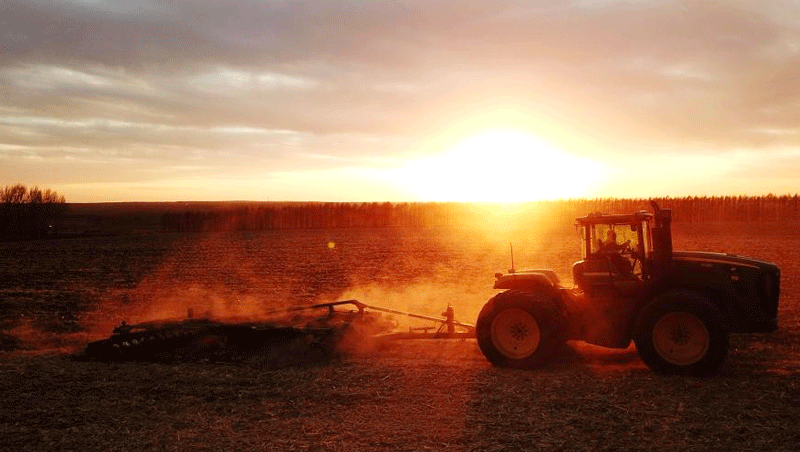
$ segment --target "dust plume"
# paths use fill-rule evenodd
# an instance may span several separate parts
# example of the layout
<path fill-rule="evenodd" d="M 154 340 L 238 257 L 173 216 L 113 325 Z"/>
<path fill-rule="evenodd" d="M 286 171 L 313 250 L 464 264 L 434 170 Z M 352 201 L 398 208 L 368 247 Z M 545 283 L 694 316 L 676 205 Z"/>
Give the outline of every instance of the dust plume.
<path fill-rule="evenodd" d="M 618 371 L 625 371 L 636 370 L 649 371 L 646 365 L 642 362 L 637 353 L 634 344 L 624 349 L 608 348 L 591 344 L 581 341 L 570 341 L 567 345 L 568 349 L 575 353 L 573 360 L 578 363 L 587 367 L 597 373 L 602 373 Z"/>
<path fill-rule="evenodd" d="M 342 299 L 356 299 L 368 304 L 400 311 L 442 318 L 447 307 L 451 305 L 455 312 L 455 319 L 463 323 L 474 324 L 479 309 L 486 300 L 473 296 L 465 296 L 463 286 L 459 292 L 455 286 L 438 286 L 433 283 L 418 283 L 399 286 L 367 285 L 355 287 L 346 291 L 342 295 Z M 420 320 L 397 314 L 388 314 L 399 322 L 399 328 L 416 328 L 434 324 L 430 321 Z"/>
<path fill-rule="evenodd" d="M 506 231 L 493 236 L 482 226 L 478 228 L 394 228 L 317 230 L 245 231 L 217 233 L 187 233 L 121 241 L 115 239 L 89 244 L 105 246 L 119 257 L 119 261 L 97 260 L 97 274 L 107 274 L 107 281 L 89 281 L 91 296 L 77 315 L 78 331 L 61 334 L 71 341 L 83 340 L 83 344 L 108 337 L 123 320 L 130 324 L 154 320 L 185 319 L 190 309 L 196 318 L 251 320 L 270 320 L 285 313 L 286 309 L 339 300 L 356 299 L 371 305 L 437 317 L 452 303 L 456 320 L 473 325 L 483 304 L 495 294 L 493 272 L 506 270 L 510 265 L 508 243 L 513 239 L 517 268 L 542 267 L 552 264 L 554 251 L 568 270 L 574 256 L 561 258 L 563 246 L 539 226 L 522 233 Z M 403 331 L 433 324 L 391 314 Z M 82 261 L 80 265 L 95 269 Z M 515 215 L 526 215 L 522 209 Z"/>
<path fill-rule="evenodd" d="M 315 246 L 292 240 L 292 232 L 287 237 L 271 234 L 187 234 L 179 238 L 156 266 L 143 276 L 131 287 L 111 287 L 102 294 L 95 309 L 85 315 L 82 322 L 85 329 L 104 337 L 123 320 L 129 323 L 166 319 L 184 319 L 191 309 L 194 316 L 214 319 L 233 318 L 241 320 L 264 320 L 292 306 L 309 305 L 328 292 L 338 292 L 347 279 L 331 255 L 327 240 L 309 252 L 306 247 Z M 292 263 L 293 255 L 307 254 L 306 259 Z M 322 262 L 314 266 L 314 261 Z"/>
<path fill-rule="evenodd" d="M 15 355 L 32 356 L 55 354 L 70 354 L 75 352 L 81 348 L 86 342 L 89 335 L 83 332 L 77 332 L 67 333 L 52 331 L 42 328 L 38 328 L 30 319 L 21 319 L 14 328 L 8 330 L 3 334 L 13 339 L 13 349 L 11 350 Z"/>

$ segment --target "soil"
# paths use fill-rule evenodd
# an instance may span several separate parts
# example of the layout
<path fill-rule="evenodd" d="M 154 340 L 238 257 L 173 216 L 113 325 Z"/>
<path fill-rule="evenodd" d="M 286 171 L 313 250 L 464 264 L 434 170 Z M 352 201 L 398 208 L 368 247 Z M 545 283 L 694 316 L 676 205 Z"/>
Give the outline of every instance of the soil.
<path fill-rule="evenodd" d="M 634 349 L 612 350 L 572 342 L 554 363 L 533 372 L 494 368 L 484 359 L 473 340 L 394 341 L 326 362 L 293 365 L 265 356 L 238 363 L 104 363 L 75 361 L 69 356 L 91 340 L 107 337 L 115 323 L 184 315 L 187 310 L 254 316 L 269 309 L 348 298 L 408 311 L 438 315 L 450 301 L 459 320 L 471 322 L 491 294 L 492 273 L 508 268 L 508 242 L 513 239 L 517 267 L 552 267 L 568 282 L 571 263 L 579 257 L 577 234 L 511 237 L 460 231 L 379 229 L 373 230 L 321 230 L 218 234 L 156 234 L 0 243 L 0 450 L 532 450 L 796 450 L 800 435 L 794 425 L 800 414 L 800 331 L 797 292 L 798 265 L 792 253 L 800 247 L 800 233 L 790 226 L 770 225 L 675 225 L 676 249 L 695 249 L 746 254 L 775 262 L 783 268 L 779 333 L 733 336 L 731 352 L 719 375 L 707 379 L 654 375 L 641 363 Z"/>

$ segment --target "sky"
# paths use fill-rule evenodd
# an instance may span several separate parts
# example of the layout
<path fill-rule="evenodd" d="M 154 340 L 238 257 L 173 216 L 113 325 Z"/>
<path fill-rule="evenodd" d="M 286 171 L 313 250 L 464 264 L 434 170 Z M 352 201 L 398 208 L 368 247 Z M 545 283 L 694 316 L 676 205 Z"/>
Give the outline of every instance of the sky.
<path fill-rule="evenodd" d="M 628 1 L 380 0 L 258 1 L 224 0 L 186 1 L 4 0 L 0 5 L 0 185 L 22 184 L 54 189 L 72 202 L 213 200 L 295 201 L 518 201 L 566 198 L 794 194 L 800 191 L 800 1 Z"/>

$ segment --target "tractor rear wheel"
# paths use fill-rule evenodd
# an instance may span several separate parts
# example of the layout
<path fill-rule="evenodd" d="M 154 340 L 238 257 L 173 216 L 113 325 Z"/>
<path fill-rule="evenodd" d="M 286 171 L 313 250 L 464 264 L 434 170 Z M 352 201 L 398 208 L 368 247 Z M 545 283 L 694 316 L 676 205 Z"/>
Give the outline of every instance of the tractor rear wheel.
<path fill-rule="evenodd" d="M 539 294 L 519 291 L 507 291 L 497 295 L 488 301 L 479 314 L 476 326 L 477 343 L 485 357 L 493 364 L 498 366 L 525 369 L 535 368 L 545 363 L 566 341 L 566 320 L 558 306 L 557 301 Z"/>
<path fill-rule="evenodd" d="M 710 375 L 717 371 L 727 356 L 729 341 L 728 333 L 723 322 L 723 315 L 719 308 L 707 298 L 694 292 L 673 292 L 658 296 L 642 311 L 634 331 L 634 342 L 641 358 L 654 372 L 668 374 L 678 374 L 698 376 Z"/>

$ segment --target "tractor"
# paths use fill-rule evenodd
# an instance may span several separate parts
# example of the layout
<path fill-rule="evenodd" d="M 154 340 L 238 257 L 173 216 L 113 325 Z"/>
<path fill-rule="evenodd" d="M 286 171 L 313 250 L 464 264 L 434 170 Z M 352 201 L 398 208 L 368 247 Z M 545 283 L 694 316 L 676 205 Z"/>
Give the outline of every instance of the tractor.
<path fill-rule="evenodd" d="M 554 271 L 543 269 L 517 271 L 512 268 L 506 273 L 496 273 L 494 288 L 503 290 L 485 303 L 474 326 L 479 348 L 490 362 L 497 366 L 529 369 L 548 364 L 569 339 L 606 347 L 625 349 L 633 342 L 642 361 L 656 373 L 700 376 L 716 373 L 727 357 L 730 333 L 769 333 L 777 330 L 780 270 L 775 264 L 733 254 L 672 250 L 671 211 L 651 202 L 654 212 L 640 211 L 629 214 L 591 214 L 576 219 L 575 225 L 582 237 L 582 258 L 572 266 L 574 287 L 564 287 Z"/>

